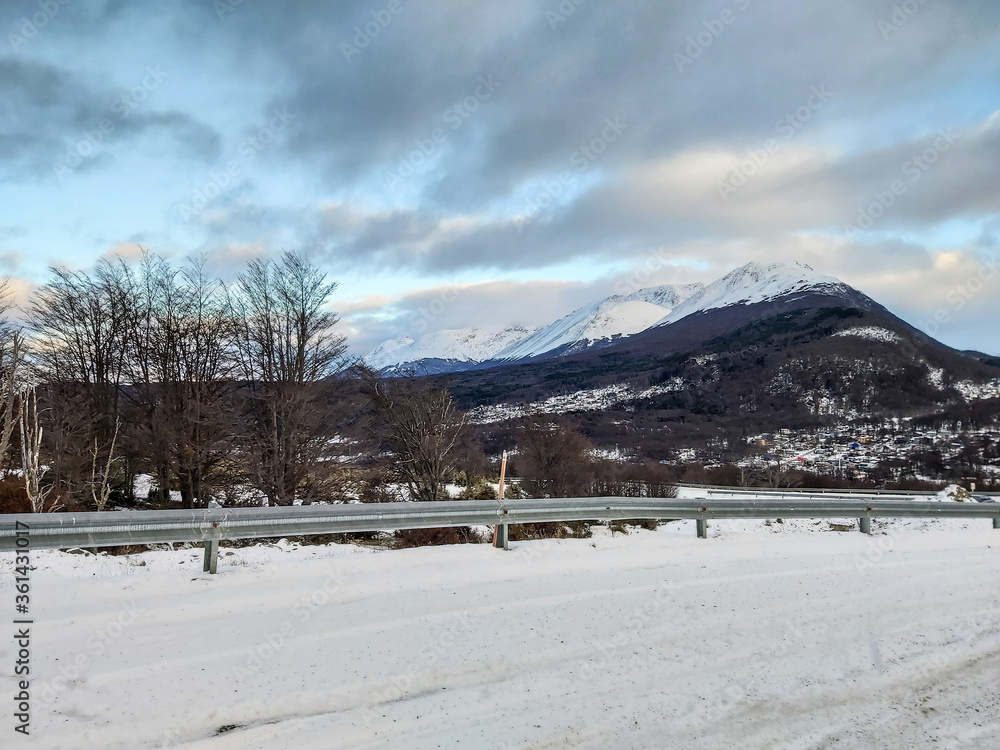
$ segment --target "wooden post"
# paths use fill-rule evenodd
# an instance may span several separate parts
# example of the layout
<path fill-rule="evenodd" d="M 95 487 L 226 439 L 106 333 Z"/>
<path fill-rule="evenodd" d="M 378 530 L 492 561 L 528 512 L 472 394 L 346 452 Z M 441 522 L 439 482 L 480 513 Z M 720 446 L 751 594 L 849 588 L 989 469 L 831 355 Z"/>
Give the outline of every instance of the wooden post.
<path fill-rule="evenodd" d="M 503 451 L 502 456 L 500 475 L 498 490 L 498 500 L 502 502 L 504 498 L 505 482 L 505 476 L 507 461 L 507 451 Z"/>
<path fill-rule="evenodd" d="M 498 523 L 494 530 L 493 547 L 498 548 L 509 549 L 509 540 L 508 525 L 503 523 Z M 502 502 L 504 498 L 505 480 L 505 476 L 507 461 L 507 451 L 503 451 L 501 463 L 500 476 L 498 488 L 498 519 L 501 512 L 502 514 Z"/>

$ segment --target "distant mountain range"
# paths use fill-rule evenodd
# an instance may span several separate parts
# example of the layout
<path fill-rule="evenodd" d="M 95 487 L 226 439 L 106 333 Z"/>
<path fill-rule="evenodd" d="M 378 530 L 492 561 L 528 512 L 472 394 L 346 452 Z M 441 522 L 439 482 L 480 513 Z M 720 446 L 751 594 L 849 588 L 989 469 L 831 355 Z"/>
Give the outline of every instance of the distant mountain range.
<path fill-rule="evenodd" d="M 416 339 L 406 336 L 385 342 L 364 358 L 365 363 L 374 369 L 386 372 L 414 371 L 420 374 L 435 374 L 466 369 L 493 358 L 501 351 L 533 334 L 538 329 L 516 326 L 500 327 L 473 327 L 451 330 L 444 330 L 424 335 Z"/>
<path fill-rule="evenodd" d="M 501 328 L 475 327 L 434 332 L 415 339 L 407 337 L 387 341 L 363 359 L 370 367 L 388 373 L 442 374 L 565 356 L 609 347 L 653 329 L 671 326 L 688 317 L 711 310 L 755 304 L 806 295 L 820 295 L 841 298 L 855 305 L 870 306 L 868 298 L 835 278 L 819 274 L 803 263 L 779 264 L 748 263 L 710 284 L 666 285 L 642 289 L 626 295 L 614 295 L 587 305 L 539 329 L 514 326 Z"/>
<path fill-rule="evenodd" d="M 453 395 L 488 443 L 499 449 L 511 443 L 511 425 L 532 414 L 562 414 L 576 422 L 595 446 L 656 460 L 695 447 L 722 455 L 747 450 L 747 438 L 779 428 L 800 429 L 823 428 L 854 420 L 876 424 L 885 419 L 909 419 L 931 427 L 944 421 L 970 428 L 1000 421 L 1000 358 L 952 349 L 926 336 L 863 293 L 804 264 L 750 263 L 707 285 L 661 286 L 601 299 L 535 331 L 520 327 L 447 331 L 388 342 L 367 357 L 370 365 L 391 374 L 407 371 L 430 376 Z"/>

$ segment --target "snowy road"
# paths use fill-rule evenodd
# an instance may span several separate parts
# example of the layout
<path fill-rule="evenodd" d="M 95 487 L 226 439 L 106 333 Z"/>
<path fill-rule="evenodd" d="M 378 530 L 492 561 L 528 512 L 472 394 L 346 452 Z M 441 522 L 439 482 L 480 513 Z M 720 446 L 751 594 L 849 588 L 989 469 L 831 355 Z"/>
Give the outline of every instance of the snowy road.
<path fill-rule="evenodd" d="M 826 531 L 825 521 L 770 526 L 745 521 L 714 524 L 709 541 L 695 539 L 692 521 L 622 537 L 518 544 L 506 554 L 481 545 L 378 553 L 350 546 L 246 548 L 222 558 L 218 577 L 200 573 L 200 550 L 152 552 L 127 560 L 39 552 L 32 582 L 35 611 L 32 737 L 15 736 L 7 718 L 2 747 L 126 749 L 496 748 L 1000 748 L 1000 535 L 986 522 L 876 523 L 876 537 Z M 7 638 L 0 645 L 0 692 L 13 693 L 13 651 Z M 12 606 L 11 560 L 1 560 L 0 607 Z"/>

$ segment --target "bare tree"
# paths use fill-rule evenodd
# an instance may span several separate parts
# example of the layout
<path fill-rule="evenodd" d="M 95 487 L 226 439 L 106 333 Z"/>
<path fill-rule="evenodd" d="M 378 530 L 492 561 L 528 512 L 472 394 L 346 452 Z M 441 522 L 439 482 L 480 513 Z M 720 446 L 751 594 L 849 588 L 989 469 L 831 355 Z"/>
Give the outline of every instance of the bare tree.
<path fill-rule="evenodd" d="M 410 376 L 384 378 L 370 370 L 363 370 L 363 389 L 373 406 L 375 434 L 383 450 L 388 452 L 391 473 L 406 484 L 411 499 L 421 501 L 441 500 L 447 497 L 444 488 L 446 477 L 452 468 L 453 450 L 465 430 L 465 416 L 456 406 L 447 390 L 434 388 L 427 380 Z"/>
<path fill-rule="evenodd" d="M 222 468 L 233 453 L 235 421 L 232 406 L 232 327 L 221 283 L 207 276 L 203 259 L 191 261 L 179 271 L 161 258 L 146 254 L 137 272 L 140 304 L 136 308 L 136 324 L 132 327 L 135 344 L 129 359 L 129 381 L 128 398 L 132 408 L 136 439 L 157 479 L 161 499 L 167 499 L 171 486 L 179 485 L 183 507 L 206 506 L 217 483 L 225 477 Z"/>
<path fill-rule="evenodd" d="M 481 440 L 472 430 L 464 430 L 459 435 L 454 448 L 454 463 L 457 470 L 465 481 L 465 490 L 470 492 L 478 479 L 486 476 L 491 470 L 490 464 L 485 454 Z"/>
<path fill-rule="evenodd" d="M 2 429 L 0 429 L 0 461 L 5 463 L 16 421 L 14 409 L 19 390 L 19 376 L 22 364 L 23 354 L 23 335 L 18 331 L 13 331 L 9 337 L 5 336 L 0 340 L 0 377 L 2 381 L 0 395 L 0 419 L 2 419 Z"/>
<path fill-rule="evenodd" d="M 101 260 L 91 272 L 55 268 L 31 305 L 28 328 L 32 336 L 32 364 L 38 376 L 37 415 L 50 475 L 63 497 L 77 496 L 103 509 L 115 489 L 130 493 L 140 470 L 154 475 L 163 499 L 178 488 L 185 507 L 203 506 L 227 483 L 240 479 L 264 492 L 272 504 L 289 504 L 331 494 L 342 442 L 336 439 L 346 404 L 345 339 L 332 330 L 338 319 L 327 307 L 335 286 L 321 270 L 296 254 L 286 253 L 277 261 L 254 261 L 230 290 L 206 273 L 204 261 L 193 261 L 178 269 L 163 258 L 147 252 L 138 266 Z M 0 373 L 0 387 L 13 376 L 6 370 Z M 13 430 L 11 418 L 2 428 Z M 355 383 L 346 392 L 357 393 Z"/>
<path fill-rule="evenodd" d="M 176 327 L 169 339 L 173 344 L 170 357 L 174 363 L 171 416 L 175 428 L 171 439 L 182 498 L 186 508 L 191 503 L 206 506 L 217 483 L 227 478 L 224 468 L 234 450 L 233 432 L 238 423 L 232 409 L 234 405 L 232 384 L 233 362 L 230 356 L 233 326 L 226 307 L 221 284 L 206 275 L 203 260 L 191 262 L 181 273 L 182 283 L 179 305 L 180 313 Z"/>
<path fill-rule="evenodd" d="M 134 291 L 125 263 L 113 263 L 101 260 L 92 273 L 74 272 L 64 268 L 52 268 L 50 281 L 38 291 L 30 309 L 28 326 L 35 340 L 32 349 L 34 364 L 43 383 L 62 386 L 69 399 L 60 409 L 73 405 L 75 415 L 64 415 L 55 410 L 50 415 L 64 417 L 64 422 L 85 426 L 90 433 L 82 442 L 76 441 L 63 445 L 72 455 L 61 455 L 53 450 L 53 461 L 63 469 L 62 480 L 70 492 L 82 495 L 86 492 L 90 463 L 87 446 L 96 439 L 102 454 L 107 454 L 120 414 L 121 387 L 128 357 L 131 326 L 134 322 Z"/>
<path fill-rule="evenodd" d="M 330 469 L 329 459 L 335 451 L 335 426 L 341 417 L 345 401 L 338 392 L 339 378 L 346 366 L 344 337 L 332 331 L 338 316 L 327 308 L 337 283 L 328 280 L 326 274 L 301 256 L 287 251 L 278 261 L 254 261 L 229 292 L 230 314 L 234 322 L 236 369 L 246 396 L 246 423 L 241 435 L 244 450 L 254 458 L 248 461 L 251 482 L 268 497 L 270 504 L 291 505 L 297 498 L 306 504 L 321 495 L 322 478 Z"/>
<path fill-rule="evenodd" d="M 120 422 L 118 422 L 107 454 L 107 458 L 104 467 L 99 472 L 98 461 L 100 455 L 99 444 L 95 439 L 92 455 L 93 459 L 92 464 L 91 494 L 95 507 L 98 512 L 104 511 L 110 499 L 112 489 L 110 484 L 111 472 L 120 426 Z"/>
<path fill-rule="evenodd" d="M 22 473 L 26 492 L 32 512 L 38 513 L 45 511 L 45 502 L 52 489 L 51 485 L 43 486 L 42 480 L 47 470 L 41 463 L 41 450 L 43 429 L 39 424 L 39 414 L 35 388 L 31 389 L 21 396 L 19 413 L 20 421 L 22 465 Z"/>
<path fill-rule="evenodd" d="M 9 279 L 2 279 L 0 283 L 0 419 L 2 423 L 0 430 L 0 466 L 6 465 L 8 451 L 17 420 L 15 412 L 15 401 L 22 388 L 21 379 L 25 350 L 25 342 L 23 333 L 8 322 L 5 316 L 12 306 L 13 300 L 9 288 Z"/>
<path fill-rule="evenodd" d="M 521 424 L 517 432 L 517 469 L 523 479 L 522 487 L 530 496 L 547 497 L 563 497 L 584 496 L 588 494 L 592 480 L 592 468 L 589 456 L 590 444 L 578 430 L 567 422 L 546 416 L 531 417 Z"/>

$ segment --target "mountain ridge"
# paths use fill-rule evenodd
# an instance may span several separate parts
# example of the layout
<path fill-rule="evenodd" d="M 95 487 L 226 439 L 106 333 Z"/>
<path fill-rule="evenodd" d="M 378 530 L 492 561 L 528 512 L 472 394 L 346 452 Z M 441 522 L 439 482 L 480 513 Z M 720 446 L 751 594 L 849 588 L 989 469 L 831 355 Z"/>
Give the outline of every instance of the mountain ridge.
<path fill-rule="evenodd" d="M 752 262 L 736 268 L 709 284 L 661 285 L 610 296 L 583 306 L 545 326 L 535 329 L 518 326 L 502 328 L 469 328 L 439 331 L 415 339 L 404 337 L 386 342 L 363 359 L 367 365 L 388 374 L 406 372 L 432 374 L 485 368 L 568 356 L 589 350 L 612 347 L 656 329 L 668 327 L 688 317 L 716 309 L 740 307 L 803 295 L 819 295 L 840 299 L 865 309 L 880 307 L 871 299 L 834 277 L 820 274 L 804 263 L 768 263 Z"/>

